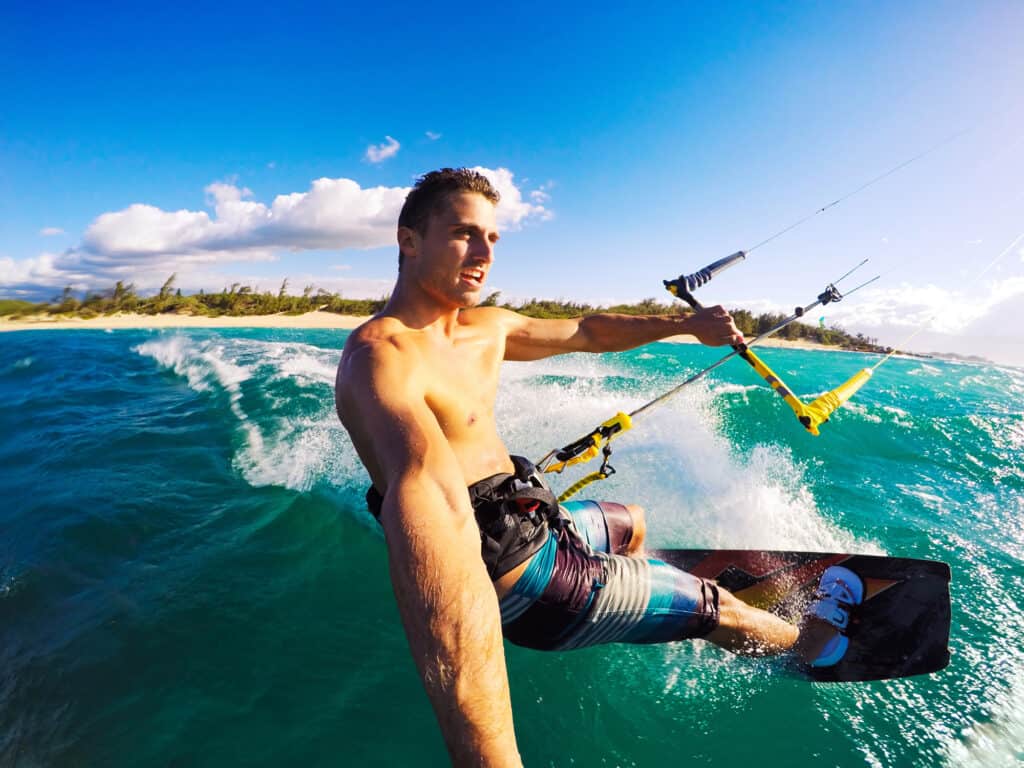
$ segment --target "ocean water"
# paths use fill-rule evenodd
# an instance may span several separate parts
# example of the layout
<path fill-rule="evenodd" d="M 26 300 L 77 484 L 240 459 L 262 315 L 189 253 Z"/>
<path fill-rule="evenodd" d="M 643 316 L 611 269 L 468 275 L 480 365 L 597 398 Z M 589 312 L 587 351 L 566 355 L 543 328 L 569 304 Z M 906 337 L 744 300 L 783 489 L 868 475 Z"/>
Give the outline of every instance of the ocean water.
<path fill-rule="evenodd" d="M 447 755 L 408 653 L 389 585 L 382 537 L 362 506 L 366 477 L 333 411 L 332 381 L 345 332 L 268 330 L 199 331 L 40 331 L 0 335 L 0 766 L 445 766 Z M 891 360 L 816 439 L 805 433 L 782 402 L 738 360 L 637 420 L 635 430 L 615 441 L 616 476 L 595 487 L 594 497 L 640 502 L 648 511 L 650 545 L 852 551 L 946 560 L 953 568 L 952 662 L 942 673 L 897 681 L 834 685 L 795 680 L 771 662 L 737 658 L 701 642 L 648 647 L 609 646 L 558 654 L 506 648 L 520 749 L 528 766 L 934 766 L 1010 766 L 1024 763 L 1024 371 L 919 360 Z M 695 346 L 656 344 L 624 354 L 567 357 L 506 366 L 497 407 L 509 449 L 538 459 L 621 409 L 629 411 L 723 353 Z M 854 354 L 766 350 L 765 357 L 802 397 L 834 386 L 874 359 Z"/>

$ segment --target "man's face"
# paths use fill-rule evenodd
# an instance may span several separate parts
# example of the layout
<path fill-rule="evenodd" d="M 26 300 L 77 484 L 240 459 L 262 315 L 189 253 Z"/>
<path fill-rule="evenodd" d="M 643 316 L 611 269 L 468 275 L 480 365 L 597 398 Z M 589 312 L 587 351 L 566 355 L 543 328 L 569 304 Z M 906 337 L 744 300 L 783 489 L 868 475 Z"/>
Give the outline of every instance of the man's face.
<path fill-rule="evenodd" d="M 412 259 L 407 256 L 403 271 L 411 267 L 415 278 L 422 288 L 442 304 L 464 308 L 478 304 L 487 274 L 493 262 L 494 245 L 499 238 L 496 226 L 495 206 L 479 193 L 465 192 L 452 195 L 443 211 L 430 217 L 425 234 L 421 236 L 412 230 L 402 228 L 399 233 L 400 243 L 413 245 Z"/>

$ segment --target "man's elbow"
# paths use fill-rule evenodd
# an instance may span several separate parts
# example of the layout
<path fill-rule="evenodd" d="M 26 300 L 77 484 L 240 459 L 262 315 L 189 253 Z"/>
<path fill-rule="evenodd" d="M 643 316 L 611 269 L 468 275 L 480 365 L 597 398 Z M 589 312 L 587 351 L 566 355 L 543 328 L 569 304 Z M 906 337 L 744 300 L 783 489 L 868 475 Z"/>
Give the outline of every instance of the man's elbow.
<path fill-rule="evenodd" d="M 579 327 L 573 339 L 575 351 L 597 353 L 611 351 L 607 346 L 605 335 L 602 331 L 602 318 L 596 314 L 580 319 Z"/>
<path fill-rule="evenodd" d="M 468 494 L 460 479 L 457 484 L 440 482 L 424 462 L 417 462 L 415 466 L 409 467 L 403 472 L 390 480 L 382 508 L 381 520 L 386 532 L 390 524 L 406 528 L 416 528 L 422 525 L 438 526 L 453 533 L 476 524 Z"/>

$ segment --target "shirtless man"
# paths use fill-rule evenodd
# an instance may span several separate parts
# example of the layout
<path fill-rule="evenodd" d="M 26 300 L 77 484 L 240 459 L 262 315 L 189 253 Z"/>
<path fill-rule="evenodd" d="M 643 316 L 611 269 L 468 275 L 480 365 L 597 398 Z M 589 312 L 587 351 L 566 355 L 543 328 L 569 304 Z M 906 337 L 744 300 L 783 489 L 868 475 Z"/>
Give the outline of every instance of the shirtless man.
<path fill-rule="evenodd" d="M 725 309 L 716 306 L 688 316 L 635 317 L 604 314 L 569 320 L 539 320 L 496 307 L 477 307 L 499 237 L 494 216 L 498 195 L 484 176 L 465 169 L 446 169 L 425 175 L 408 196 L 398 222 L 400 265 L 396 286 L 385 308 L 348 337 L 335 381 L 337 410 L 373 483 L 366 499 L 384 531 L 393 588 L 409 644 L 454 765 L 520 766 L 501 636 L 536 649 L 563 649 L 603 642 L 659 642 L 700 637 L 739 653 L 780 653 L 795 646 L 799 628 L 737 599 L 716 585 L 642 556 L 643 518 L 639 507 L 586 502 L 561 510 L 527 461 L 511 459 L 498 433 L 493 410 L 502 360 L 534 360 L 561 353 L 622 351 L 673 335 L 690 334 L 709 346 L 740 343 L 743 339 Z"/>

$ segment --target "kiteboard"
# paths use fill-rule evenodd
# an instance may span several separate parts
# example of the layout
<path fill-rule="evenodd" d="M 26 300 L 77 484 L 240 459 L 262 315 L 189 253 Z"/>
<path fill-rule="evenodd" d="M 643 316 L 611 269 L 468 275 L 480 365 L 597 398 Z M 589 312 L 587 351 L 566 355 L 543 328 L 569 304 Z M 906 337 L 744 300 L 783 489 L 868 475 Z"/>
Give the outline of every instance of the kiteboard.
<path fill-rule="evenodd" d="M 653 550 L 646 554 L 700 577 L 714 581 L 745 602 L 771 612 L 792 623 L 802 624 L 824 570 L 839 564 L 857 574 L 864 583 L 864 602 L 850 609 L 849 624 L 845 632 L 851 643 L 842 658 L 834 665 L 821 668 L 799 663 L 799 673 L 816 681 L 845 682 L 887 679 L 937 672 L 949 662 L 948 642 L 951 616 L 949 586 L 951 576 L 949 566 L 939 561 L 867 555 L 751 550 Z"/>

